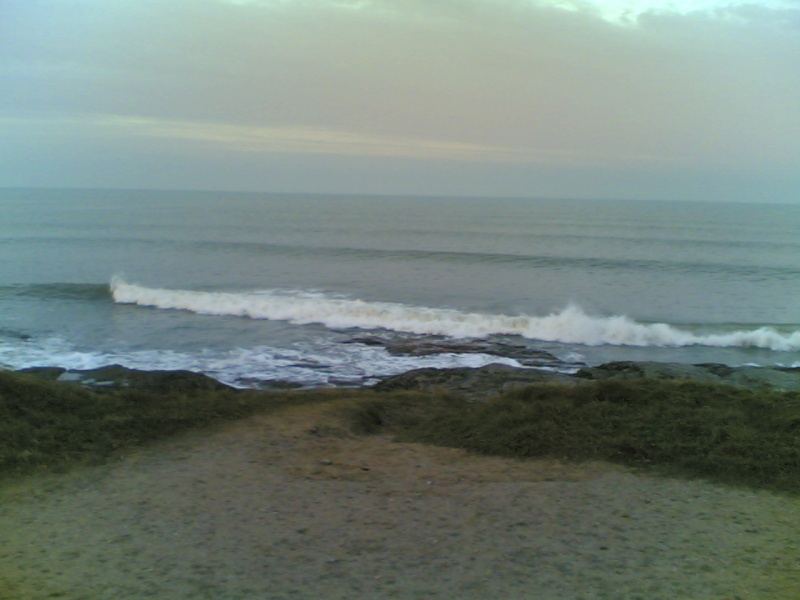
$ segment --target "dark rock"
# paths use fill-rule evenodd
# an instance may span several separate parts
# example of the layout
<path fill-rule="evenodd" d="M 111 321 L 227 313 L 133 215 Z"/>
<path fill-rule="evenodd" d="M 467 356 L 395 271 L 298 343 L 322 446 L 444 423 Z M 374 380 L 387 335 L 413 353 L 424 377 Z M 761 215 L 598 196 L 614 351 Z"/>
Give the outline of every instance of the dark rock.
<path fill-rule="evenodd" d="M 688 379 L 713 382 L 721 380 L 714 372 L 702 366 L 677 363 L 662 363 L 645 361 L 641 362 L 631 361 L 621 361 L 604 364 L 596 367 L 582 368 L 574 375 L 579 378 L 596 380 L 613 379 L 636 379 L 647 378 L 652 379 L 683 380 Z"/>
<path fill-rule="evenodd" d="M 704 368 L 715 375 L 719 377 L 726 377 L 730 375 L 734 372 L 734 368 L 724 364 L 716 363 L 704 363 L 696 365 L 696 366 Z"/>
<path fill-rule="evenodd" d="M 283 391 L 302 388 L 305 386 L 301 383 L 285 380 L 273 380 L 275 379 L 266 380 L 254 378 L 240 378 L 236 380 L 237 384 L 243 387 L 257 389 L 267 391 Z"/>
<path fill-rule="evenodd" d="M 727 383 L 757 389 L 796 390 L 800 390 L 800 372 L 781 369 L 760 367 L 747 366 L 734 368 L 731 374 L 722 379 Z"/>
<path fill-rule="evenodd" d="M 418 369 L 384 379 L 372 387 L 377 391 L 412 390 L 417 391 L 432 391 L 438 388 L 451 391 L 472 400 L 483 400 L 506 391 L 536 383 L 549 382 L 570 385 L 576 385 L 590 380 L 637 379 L 672 380 L 679 381 L 688 380 L 732 385 L 756 389 L 772 389 L 780 391 L 800 390 L 800 369 L 757 367 L 729 367 L 717 364 L 689 365 L 677 363 L 669 363 L 624 361 L 608 363 L 599 366 L 580 369 L 574 376 L 540 369 L 519 368 L 496 364 L 478 368 Z"/>
<path fill-rule="evenodd" d="M 362 337 L 353 338 L 344 342 L 345 343 L 357 343 L 370 346 L 384 346 L 387 344 L 387 340 L 382 339 L 375 336 L 364 336 Z"/>
<path fill-rule="evenodd" d="M 524 366 L 539 367 L 567 366 L 559 359 L 549 352 L 529 348 L 523 345 L 486 340 L 454 340 L 442 337 L 438 338 L 427 336 L 423 338 L 410 337 L 386 338 L 375 336 L 366 336 L 351 339 L 348 343 L 358 343 L 373 346 L 382 346 L 391 354 L 397 356 L 428 356 L 438 354 L 484 354 L 515 359 Z"/>
<path fill-rule="evenodd" d="M 9 329 L 0 328 L 0 336 L 26 341 L 30 340 L 32 336 L 24 333 Z"/>
<path fill-rule="evenodd" d="M 66 370 L 66 369 L 59 367 L 31 367 L 22 369 L 17 372 L 25 373 L 40 379 L 54 381 L 58 379 Z"/>
<path fill-rule="evenodd" d="M 323 364 L 318 361 L 311 359 L 307 359 L 305 360 L 297 361 L 291 364 L 290 366 L 294 367 L 317 370 L 320 371 L 332 371 L 332 366 Z"/>
<path fill-rule="evenodd" d="M 609 363 L 594 367 L 581 368 L 575 376 L 579 378 L 596 380 L 609 379 L 648 379 L 689 380 L 722 383 L 755 389 L 800 390 L 800 370 L 795 369 L 748 366 L 733 367 L 714 363 L 691 365 L 676 363 L 667 363 L 626 361 Z"/>
<path fill-rule="evenodd" d="M 327 385 L 339 388 L 356 388 L 363 387 L 364 382 L 364 378 L 333 377 L 329 377 L 327 381 Z"/>
<path fill-rule="evenodd" d="M 400 390 L 431 391 L 441 388 L 458 394 L 473 400 L 481 400 L 511 389 L 537 383 L 549 382 L 567 385 L 574 385 L 581 382 L 574 377 L 546 370 L 514 367 L 500 364 L 491 364 L 477 368 L 458 368 L 442 369 L 428 368 L 415 370 L 386 378 L 372 387 L 377 391 L 395 391 Z"/>
<path fill-rule="evenodd" d="M 210 391 L 231 390 L 235 389 L 203 374 L 184 370 L 162 371 L 156 370 L 152 371 L 132 369 L 118 365 L 111 365 L 95 369 L 65 371 L 58 377 L 58 381 L 74 381 L 88 386 L 113 389 L 126 388 L 144 389 L 155 392 L 173 392 L 188 393 L 200 391 Z"/>

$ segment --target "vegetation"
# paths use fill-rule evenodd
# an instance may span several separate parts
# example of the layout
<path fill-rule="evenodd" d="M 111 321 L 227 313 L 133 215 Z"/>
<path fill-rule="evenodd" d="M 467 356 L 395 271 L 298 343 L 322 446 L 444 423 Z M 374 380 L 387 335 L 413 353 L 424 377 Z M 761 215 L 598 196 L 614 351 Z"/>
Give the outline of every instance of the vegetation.
<path fill-rule="evenodd" d="M 484 403 L 472 403 L 448 393 L 376 393 L 368 390 L 260 392 L 198 390 L 193 392 L 135 390 L 96 391 L 74 384 L 44 381 L 14 372 L 0 372 L 0 476 L 29 473 L 39 470 L 61 470 L 73 464 L 97 464 L 124 449 L 184 431 L 279 409 L 290 404 L 345 400 L 347 420 L 356 434 L 387 432 L 402 440 L 465 448 L 474 452 L 523 458 L 552 457 L 571 461 L 606 460 L 676 475 L 698 476 L 722 482 L 800 494 L 800 395 L 796 392 L 768 392 L 707 383 L 640 380 L 597 381 L 571 387 L 543 383 L 510 392 Z"/>
<path fill-rule="evenodd" d="M 10 371 L 0 371 L 0 477 L 43 470 L 62 470 L 74 464 L 98 464 L 122 450 L 190 430 L 278 409 L 287 402 L 312 402 L 327 399 L 331 395 L 320 392 L 297 395 L 203 389 L 190 391 L 168 390 L 157 391 L 136 388 L 113 391 L 91 389 L 78 384 L 49 381 Z"/>
<path fill-rule="evenodd" d="M 767 392 L 709 383 L 644 380 L 606 380 L 570 387 L 553 384 L 540 384 L 510 392 L 485 403 L 468 403 L 442 395 L 425 407 L 417 401 L 398 398 L 365 402 L 357 406 L 353 421 L 361 431 L 375 431 L 383 427 L 397 432 L 399 439 L 462 448 L 479 453 L 521 458 L 548 457 L 571 461 L 602 460 L 651 469 L 670 475 L 703 477 L 721 482 L 800 494 L 800 395 L 796 392 Z"/>

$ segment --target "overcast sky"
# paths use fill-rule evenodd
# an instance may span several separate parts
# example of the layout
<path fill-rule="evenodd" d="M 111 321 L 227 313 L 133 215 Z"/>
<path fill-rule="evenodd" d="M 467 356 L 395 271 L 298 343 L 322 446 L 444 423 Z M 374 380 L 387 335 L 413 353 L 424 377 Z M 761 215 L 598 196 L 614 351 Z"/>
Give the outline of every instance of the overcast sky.
<path fill-rule="evenodd" d="M 695 199 L 800 202 L 800 0 L 283 0 L 0 0 L 0 186 L 148 188 L 498 196 Z"/>

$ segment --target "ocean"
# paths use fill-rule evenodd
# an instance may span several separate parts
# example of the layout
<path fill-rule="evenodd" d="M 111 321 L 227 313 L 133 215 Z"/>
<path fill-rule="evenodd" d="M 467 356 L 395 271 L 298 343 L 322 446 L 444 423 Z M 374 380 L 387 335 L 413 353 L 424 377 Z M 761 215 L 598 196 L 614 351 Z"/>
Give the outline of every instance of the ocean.
<path fill-rule="evenodd" d="M 159 191 L 0 189 L 0 366 L 17 369 L 38 365 L 82 369 L 114 364 L 143 369 L 190 369 L 240 387 L 257 387 L 264 381 L 282 380 L 309 386 L 369 384 L 389 375 L 423 367 L 479 366 L 495 362 L 520 365 L 514 357 L 453 351 L 420 355 L 390 353 L 383 341 L 420 344 L 430 341 L 488 340 L 552 354 L 556 359 L 548 368 L 571 373 L 580 366 L 622 360 L 800 366 L 800 205 L 537 199 L 448 198 Z"/>

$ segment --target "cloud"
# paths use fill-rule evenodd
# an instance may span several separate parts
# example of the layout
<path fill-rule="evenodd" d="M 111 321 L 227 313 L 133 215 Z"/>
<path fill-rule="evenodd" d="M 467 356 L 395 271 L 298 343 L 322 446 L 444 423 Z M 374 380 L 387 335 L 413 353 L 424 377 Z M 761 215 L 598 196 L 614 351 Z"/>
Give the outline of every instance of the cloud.
<path fill-rule="evenodd" d="M 406 137 L 359 134 L 346 131 L 300 127 L 285 127 L 245 126 L 203 121 L 170 120 L 126 115 L 96 115 L 91 117 L 85 116 L 68 118 L 0 118 L 0 129 L 10 137 L 18 137 L 21 131 L 34 126 L 53 135 L 69 136 L 89 125 L 97 139 L 132 138 L 150 139 L 159 144 L 181 142 L 198 143 L 213 151 L 267 154 L 305 154 L 418 159 L 570 166 L 602 165 L 624 163 L 648 163 L 676 160 L 663 157 L 638 154 L 626 156 L 610 151 L 599 153 L 567 151 L 549 148 L 498 146 Z"/>
<path fill-rule="evenodd" d="M 787 16 L 791 13 L 800 13 L 800 4 L 795 0 L 762 0 L 756 4 L 751 0 L 560 0 L 541 0 L 538 4 L 573 12 L 581 12 L 591 14 L 610 23 L 627 26 L 642 25 L 654 17 L 698 17 L 716 20 L 737 21 L 741 23 L 770 19 L 777 14 Z"/>
<path fill-rule="evenodd" d="M 540 165 L 613 165 L 617 168 L 734 168 L 767 170 L 800 162 L 800 91 L 798 2 L 654 2 L 567 0 L 137 0 L 73 0 L 69 2 L 6 0 L 0 11 L 0 72 L 5 82 L 0 114 L 39 131 L 51 126 L 55 135 L 73 135 L 76 144 L 95 135 L 145 141 L 171 140 L 212 152 L 305 154 Z"/>
<path fill-rule="evenodd" d="M 433 2 L 426 0 L 217 0 L 225 4 L 273 9 L 318 10 L 323 7 L 345 10 L 352 12 L 382 12 L 387 14 L 423 17 L 470 18 L 492 19 L 503 13 L 524 16 L 540 10 L 557 11 L 586 15 L 616 25 L 632 26 L 643 24 L 648 17 L 701 17 L 710 19 L 746 22 L 796 17 L 800 10 L 800 2 L 795 0 L 681 0 L 440 0 Z"/>

